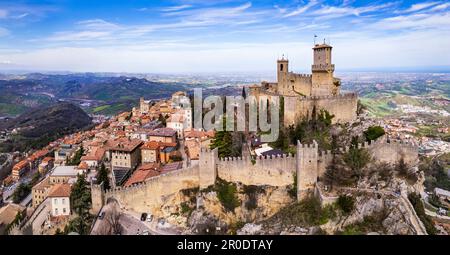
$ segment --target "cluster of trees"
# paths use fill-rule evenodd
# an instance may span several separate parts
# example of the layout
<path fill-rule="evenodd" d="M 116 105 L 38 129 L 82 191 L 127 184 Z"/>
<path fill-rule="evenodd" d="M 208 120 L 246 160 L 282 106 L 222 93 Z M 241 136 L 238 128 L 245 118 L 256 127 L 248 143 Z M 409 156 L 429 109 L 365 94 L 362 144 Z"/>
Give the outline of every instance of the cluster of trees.
<path fill-rule="evenodd" d="M 312 111 L 311 118 L 305 118 L 298 122 L 296 125 L 292 125 L 286 128 L 281 128 L 278 139 L 274 142 L 270 144 L 272 147 L 280 149 L 286 152 L 294 152 L 288 148 L 292 145 L 296 145 L 298 140 L 302 143 L 312 143 L 314 139 L 318 144 L 319 148 L 326 150 L 331 149 L 331 133 L 332 119 L 335 117 L 327 111 L 322 109 L 317 113 L 315 106 Z"/>
<path fill-rule="evenodd" d="M 83 175 L 78 175 L 77 181 L 75 183 L 72 187 L 70 198 L 71 208 L 77 217 L 70 221 L 68 225 L 67 224 L 64 230 L 64 233 L 67 234 L 71 232 L 75 232 L 81 235 L 85 235 L 89 234 L 90 229 L 93 218 L 89 211 L 91 208 L 92 203 L 91 198 L 91 191 L 87 181 L 86 181 L 84 173 Z"/>
<path fill-rule="evenodd" d="M 72 166 L 76 166 L 80 164 L 81 162 L 81 157 L 82 157 L 84 153 L 84 149 L 82 145 L 80 147 L 75 154 L 71 159 L 67 158 L 66 161 L 66 165 Z"/>
<path fill-rule="evenodd" d="M 223 121 L 223 131 L 217 131 L 214 138 L 213 138 L 209 148 L 213 149 L 218 148 L 218 157 L 236 157 L 241 156 L 242 152 L 242 148 L 244 137 L 243 132 L 239 131 L 225 131 L 226 123 L 226 119 L 224 116 Z"/>
<path fill-rule="evenodd" d="M 16 189 L 13 194 L 12 197 L 13 202 L 15 203 L 19 203 L 26 197 L 30 194 L 32 187 L 30 184 L 22 183 L 16 188 Z"/>
<path fill-rule="evenodd" d="M 105 190 L 109 190 L 111 188 L 110 183 L 110 181 L 108 175 L 109 174 L 108 171 L 105 166 L 104 162 L 102 162 L 100 166 L 100 167 L 97 168 L 97 174 L 96 178 L 97 180 L 97 184 L 99 184 L 103 183 L 103 187 Z"/>
<path fill-rule="evenodd" d="M 445 168 L 445 164 L 438 159 L 428 160 L 424 159 L 419 167 L 420 170 L 424 171 L 426 177 L 424 184 L 427 190 L 432 191 L 436 187 L 441 189 L 450 190 L 450 179 L 446 173 Z"/>
<path fill-rule="evenodd" d="M 327 166 L 326 171 L 324 175 L 324 182 L 332 188 L 333 185 L 344 186 L 350 186 L 356 184 L 364 175 L 363 169 L 370 163 L 371 157 L 369 153 L 366 149 L 358 147 L 357 140 L 353 140 L 355 141 L 350 148 L 348 152 L 342 154 L 336 149 L 332 151 L 333 155 L 332 162 Z"/>
<path fill-rule="evenodd" d="M 410 193 L 408 196 L 409 201 L 410 201 L 414 208 L 418 216 L 424 225 L 428 234 L 433 235 L 437 234 L 437 229 L 436 229 L 432 220 L 430 216 L 426 215 L 424 207 L 424 205 L 419 194 L 415 193 Z"/>
<path fill-rule="evenodd" d="M 375 140 L 380 137 L 384 135 L 385 134 L 385 130 L 380 126 L 370 126 L 365 132 L 364 130 L 364 135 L 367 141 L 371 141 Z"/>

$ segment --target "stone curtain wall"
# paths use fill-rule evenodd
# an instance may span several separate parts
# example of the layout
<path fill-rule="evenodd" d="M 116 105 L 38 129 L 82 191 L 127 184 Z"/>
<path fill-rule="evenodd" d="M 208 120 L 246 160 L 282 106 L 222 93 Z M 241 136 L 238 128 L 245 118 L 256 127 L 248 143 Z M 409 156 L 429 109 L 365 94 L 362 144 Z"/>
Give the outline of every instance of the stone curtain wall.
<path fill-rule="evenodd" d="M 110 198 L 114 198 L 119 202 L 120 206 L 139 212 L 148 212 L 160 206 L 163 202 L 166 196 L 173 194 L 183 189 L 186 189 L 199 187 L 199 167 L 197 165 L 192 167 L 160 175 L 149 179 L 143 183 L 124 188 L 118 188 L 105 192 L 105 202 Z"/>
<path fill-rule="evenodd" d="M 115 198 L 121 206 L 139 212 L 147 212 L 158 208 L 163 202 L 166 197 L 184 189 L 200 187 L 202 189 L 214 184 L 217 177 L 232 182 L 240 182 L 246 185 L 260 185 L 285 186 L 293 183 L 295 174 L 297 174 L 297 193 L 300 200 L 306 193 L 314 190 L 318 177 L 323 176 L 327 165 L 331 162 L 332 156 L 330 151 L 319 152 L 317 144 L 305 145 L 298 143 L 296 155 L 282 155 L 271 157 L 259 157 L 253 160 L 249 157 L 237 158 L 228 158 L 218 159 L 216 150 L 203 149 L 200 154 L 199 164 L 191 167 L 154 177 L 140 184 L 125 188 L 118 188 L 102 193 L 99 185 L 92 185 L 93 212 L 97 213 L 108 198 Z M 403 156 L 407 164 L 414 165 L 418 160 L 418 148 L 406 143 L 393 141 L 387 142 L 386 137 L 377 140 L 359 145 L 368 149 L 374 159 L 378 161 L 383 161 L 394 164 Z M 349 148 L 343 148 L 342 152 L 346 152 Z"/>
<path fill-rule="evenodd" d="M 296 158 L 292 155 L 279 155 L 271 158 L 269 157 L 258 157 L 255 159 L 253 164 L 250 157 L 236 158 L 226 158 L 218 160 L 218 177 L 231 182 L 240 182 L 246 185 L 260 185 L 283 186 L 288 185 L 293 183 L 293 180 L 296 169 Z"/>
<path fill-rule="evenodd" d="M 302 97 L 290 97 L 288 96 L 284 97 L 285 106 L 284 115 L 284 125 L 288 126 L 296 123 L 304 117 L 310 118 L 315 105 L 317 114 L 323 109 L 336 116 L 333 119 L 333 123 L 342 122 L 351 122 L 357 118 L 357 95 L 353 93 L 348 94 L 346 94 L 335 96 L 324 96 Z"/>

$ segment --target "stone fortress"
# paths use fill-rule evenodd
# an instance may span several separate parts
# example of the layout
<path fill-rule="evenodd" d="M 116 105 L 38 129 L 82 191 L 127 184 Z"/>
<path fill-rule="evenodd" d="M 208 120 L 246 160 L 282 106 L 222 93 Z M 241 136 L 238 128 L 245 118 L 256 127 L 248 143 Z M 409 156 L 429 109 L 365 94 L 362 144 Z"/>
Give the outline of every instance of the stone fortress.
<path fill-rule="evenodd" d="M 198 163 L 190 165 L 186 161 L 183 169 L 171 172 L 150 178 L 142 183 L 127 187 L 119 187 L 105 192 L 100 185 L 92 185 L 92 198 L 93 212 L 98 213 L 110 197 L 116 199 L 122 207 L 138 212 L 153 212 L 161 207 L 170 196 L 182 190 L 194 188 L 205 189 L 214 184 L 218 178 L 231 182 L 239 182 L 246 185 L 265 185 L 281 187 L 294 184 L 294 177 L 297 177 L 297 199 L 299 200 L 309 193 L 314 192 L 327 167 L 331 162 L 333 157 L 331 151 L 320 151 L 316 142 L 308 145 L 298 142 L 295 156 L 286 154 L 272 157 L 262 157 L 252 158 L 243 152 L 243 157 L 233 158 L 219 158 L 217 149 L 211 150 L 203 147 L 200 152 Z M 334 66 L 331 61 L 331 46 L 324 44 L 314 46 L 314 63 L 312 67 L 312 75 L 295 74 L 289 71 L 287 59 L 278 60 L 278 83 L 272 83 L 263 82 L 260 86 L 250 86 L 250 94 L 256 97 L 263 96 L 283 96 L 284 102 L 284 125 L 294 125 L 300 118 L 309 117 L 315 107 L 316 111 L 323 109 L 335 115 L 334 122 L 351 122 L 356 120 L 357 102 L 357 94 L 340 94 L 340 80 L 333 76 Z M 415 165 L 418 160 L 418 148 L 405 142 L 388 141 L 385 136 L 369 143 L 359 145 L 367 149 L 375 160 L 394 164 L 402 157 L 407 164 Z M 348 147 L 341 150 L 348 151 Z"/>
<path fill-rule="evenodd" d="M 189 166 L 177 171 L 171 172 L 149 179 L 142 183 L 127 187 L 121 187 L 104 192 L 101 185 L 92 185 L 92 197 L 93 211 L 97 214 L 109 198 L 115 198 L 122 207 L 138 212 L 152 212 L 159 209 L 168 197 L 184 189 L 198 188 L 202 190 L 214 184 L 217 178 L 232 182 L 240 182 L 246 185 L 253 185 L 286 186 L 294 183 L 294 175 L 297 179 L 297 196 L 299 200 L 309 193 L 315 191 L 315 186 L 325 172 L 327 165 L 332 161 L 332 155 L 330 151 L 320 151 L 316 143 L 308 145 L 298 143 L 295 156 L 287 154 L 274 157 L 258 157 L 252 160 L 251 156 L 246 156 L 234 158 L 218 158 L 217 149 L 212 150 L 202 147 L 198 164 Z M 395 141 L 389 141 L 384 137 L 377 140 L 359 145 L 367 149 L 375 160 L 395 164 L 402 156 L 406 163 L 414 165 L 418 160 L 418 149 L 411 144 Z M 349 148 L 341 148 L 345 152 Z"/>
<path fill-rule="evenodd" d="M 315 106 L 317 112 L 323 109 L 334 115 L 333 122 L 348 122 L 356 119 L 357 105 L 358 96 L 354 93 L 340 94 L 341 79 L 334 77 L 335 66 L 332 62 L 332 46 L 325 44 L 316 44 L 313 50 L 313 57 L 312 74 L 298 74 L 289 71 L 289 61 L 283 57 L 277 61 L 277 82 L 273 83 L 267 82 L 262 82 L 261 85 L 254 85 L 250 87 L 250 95 L 254 96 L 259 100 L 259 96 L 282 96 L 284 100 L 284 126 L 296 124 L 299 119 L 310 116 Z"/>

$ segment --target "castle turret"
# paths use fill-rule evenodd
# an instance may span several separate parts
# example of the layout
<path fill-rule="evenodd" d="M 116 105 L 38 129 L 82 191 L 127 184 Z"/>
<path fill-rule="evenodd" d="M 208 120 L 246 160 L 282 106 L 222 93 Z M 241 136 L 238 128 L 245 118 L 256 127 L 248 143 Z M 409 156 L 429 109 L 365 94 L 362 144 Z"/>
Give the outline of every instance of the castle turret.
<path fill-rule="evenodd" d="M 281 95 L 283 95 L 287 93 L 289 65 L 289 61 L 283 57 L 277 61 L 277 73 L 278 87 L 277 85 L 278 93 Z"/>
<path fill-rule="evenodd" d="M 91 193 L 92 209 L 92 213 L 94 214 L 98 214 L 103 206 L 105 202 L 105 197 L 103 187 L 103 183 L 99 184 L 95 184 L 91 183 Z"/>
<path fill-rule="evenodd" d="M 209 187 L 210 186 L 215 184 L 216 179 L 217 175 L 217 171 L 218 149 L 216 148 L 212 150 L 205 148 L 202 147 L 200 152 L 199 159 L 199 183 L 200 189 L 204 189 Z"/>
<path fill-rule="evenodd" d="M 296 161 L 297 185 L 297 198 L 299 201 L 308 195 L 308 194 L 313 192 L 318 176 L 318 145 L 316 141 L 313 141 L 313 144 L 301 144 L 298 140 L 297 145 Z"/>
<path fill-rule="evenodd" d="M 334 74 L 335 66 L 332 62 L 332 48 L 330 45 L 323 43 L 325 44 L 316 44 L 313 50 L 312 80 L 312 96 L 329 95 L 335 95 L 339 94 L 339 88 L 340 84 L 339 80 L 334 78 Z"/>

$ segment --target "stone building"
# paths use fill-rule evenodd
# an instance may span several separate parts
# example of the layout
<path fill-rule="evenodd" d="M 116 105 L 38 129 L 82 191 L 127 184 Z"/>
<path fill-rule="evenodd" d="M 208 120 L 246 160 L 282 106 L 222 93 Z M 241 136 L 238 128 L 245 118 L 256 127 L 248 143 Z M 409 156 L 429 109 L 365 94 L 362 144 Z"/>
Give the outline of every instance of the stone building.
<path fill-rule="evenodd" d="M 142 143 L 140 140 L 126 139 L 121 139 L 114 147 L 110 148 L 111 156 L 111 164 L 112 168 L 118 167 L 134 169 L 140 163 L 141 159 L 140 147 Z"/>
<path fill-rule="evenodd" d="M 151 141 L 146 143 L 141 146 L 141 155 L 142 163 L 150 163 L 159 162 L 160 152 L 160 143 L 155 141 Z"/>
<path fill-rule="evenodd" d="M 289 71 L 289 60 L 283 57 L 277 61 L 277 82 L 262 82 L 260 86 L 254 85 L 249 87 L 250 95 L 255 96 L 258 100 L 262 96 L 282 96 L 284 100 L 284 126 L 295 124 L 299 119 L 306 117 L 310 117 L 315 108 L 318 113 L 322 108 L 335 115 L 334 122 L 348 122 L 356 119 L 357 103 L 357 97 L 355 93 L 345 94 L 341 94 L 340 91 L 341 82 L 339 78 L 334 77 L 335 66 L 332 62 L 332 46 L 325 44 L 316 44 L 313 48 L 313 63 L 311 69 L 313 74 L 299 74 Z"/>

